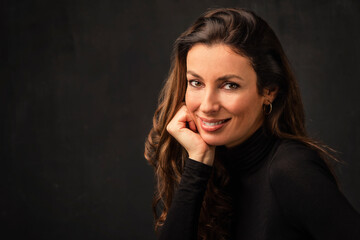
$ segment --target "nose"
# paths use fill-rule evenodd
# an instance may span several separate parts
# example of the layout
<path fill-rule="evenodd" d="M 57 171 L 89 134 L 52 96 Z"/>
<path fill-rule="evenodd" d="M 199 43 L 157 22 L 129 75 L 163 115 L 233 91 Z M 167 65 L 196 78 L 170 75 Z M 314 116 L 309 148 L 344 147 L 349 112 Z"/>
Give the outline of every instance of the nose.
<path fill-rule="evenodd" d="M 209 89 L 204 93 L 199 110 L 206 114 L 210 114 L 215 113 L 218 111 L 219 111 L 220 107 L 219 99 L 217 94 L 216 91 Z"/>

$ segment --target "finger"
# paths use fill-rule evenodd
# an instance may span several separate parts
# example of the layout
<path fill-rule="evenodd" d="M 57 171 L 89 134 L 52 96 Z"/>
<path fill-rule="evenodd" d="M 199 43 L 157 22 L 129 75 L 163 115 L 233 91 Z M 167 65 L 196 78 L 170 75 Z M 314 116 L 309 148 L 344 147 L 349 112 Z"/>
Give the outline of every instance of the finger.
<path fill-rule="evenodd" d="M 186 123 L 192 120 L 189 114 L 185 105 L 183 105 L 178 111 L 175 115 L 173 119 L 174 122 L 177 123 L 177 126 L 182 128 L 186 127 Z"/>
<path fill-rule="evenodd" d="M 186 105 L 185 105 L 181 108 L 184 108 L 184 110 L 186 113 L 186 119 L 187 117 L 186 121 L 188 122 L 189 127 L 193 132 L 197 133 L 197 128 L 194 120 L 191 114 L 190 114 L 188 109 Z"/>
<path fill-rule="evenodd" d="M 193 132 L 197 133 L 197 130 L 195 122 L 192 116 L 189 112 L 189 111 L 185 105 L 184 104 L 182 111 L 183 109 L 186 119 L 187 124 L 188 122 L 188 126 Z"/>
<path fill-rule="evenodd" d="M 192 131 L 197 132 L 197 130 L 195 122 L 191 119 L 188 123 L 189 123 L 189 127 Z"/>
<path fill-rule="evenodd" d="M 167 127 L 167 131 L 171 133 L 180 129 L 182 129 L 186 128 L 187 118 L 188 120 L 187 114 L 187 110 L 185 106 L 182 106 L 178 111 L 173 118 L 169 123 Z"/>

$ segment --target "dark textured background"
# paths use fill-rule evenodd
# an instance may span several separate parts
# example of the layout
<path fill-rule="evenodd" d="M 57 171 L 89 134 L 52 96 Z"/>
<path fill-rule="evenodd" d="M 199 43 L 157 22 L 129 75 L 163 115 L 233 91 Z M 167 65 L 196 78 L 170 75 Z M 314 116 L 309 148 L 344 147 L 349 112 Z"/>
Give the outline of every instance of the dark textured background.
<path fill-rule="evenodd" d="M 143 146 L 157 102 L 157 96 L 168 71 L 170 54 L 174 40 L 183 31 L 207 8 L 218 6 L 234 6 L 250 8 L 268 21 L 278 35 L 292 64 L 300 85 L 307 114 L 308 128 L 311 135 L 322 140 L 339 151 L 347 164 L 337 170 L 345 194 L 356 209 L 360 211 L 360 110 L 359 79 L 360 5 L 358 0 L 304 1 L 249 0 L 245 1 L 178 1 L 174 0 L 142 1 L 79 1 L 36 1 L 30 0 L 0 2 L 1 16 L 0 88 L 1 124 L 0 211 L 3 230 L 0 234 L 12 233 L 10 239 L 19 236 L 30 239 L 155 239 L 152 228 L 151 200 L 153 189 L 153 172 L 143 158 Z"/>

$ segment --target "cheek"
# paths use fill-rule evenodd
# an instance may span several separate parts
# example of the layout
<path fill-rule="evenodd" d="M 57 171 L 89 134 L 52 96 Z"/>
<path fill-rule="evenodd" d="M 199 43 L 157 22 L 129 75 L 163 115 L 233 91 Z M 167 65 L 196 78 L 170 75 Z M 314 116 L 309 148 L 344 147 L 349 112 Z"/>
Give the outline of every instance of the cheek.
<path fill-rule="evenodd" d="M 185 95 L 185 103 L 187 107 L 190 112 L 194 112 L 198 107 L 200 105 L 200 101 L 198 96 L 197 98 L 196 95 L 192 93 L 190 93 L 187 91 Z"/>
<path fill-rule="evenodd" d="M 245 98 L 241 96 L 237 96 L 235 97 L 228 97 L 224 99 L 223 100 L 223 107 L 234 116 L 239 116 L 243 115 L 247 110 L 248 112 L 248 100 Z"/>
<path fill-rule="evenodd" d="M 260 98 L 259 98 L 242 97 L 232 101 L 227 101 L 227 110 L 233 114 L 235 116 L 246 116 L 250 117 L 251 116 L 256 117 L 262 109 L 262 103 Z"/>
<path fill-rule="evenodd" d="M 227 111 L 232 113 L 234 115 L 239 115 L 243 114 L 246 109 L 246 105 L 242 104 L 244 103 L 240 101 L 234 101 L 230 102 L 230 101 L 225 105 L 227 105 L 226 110 L 227 108 Z"/>

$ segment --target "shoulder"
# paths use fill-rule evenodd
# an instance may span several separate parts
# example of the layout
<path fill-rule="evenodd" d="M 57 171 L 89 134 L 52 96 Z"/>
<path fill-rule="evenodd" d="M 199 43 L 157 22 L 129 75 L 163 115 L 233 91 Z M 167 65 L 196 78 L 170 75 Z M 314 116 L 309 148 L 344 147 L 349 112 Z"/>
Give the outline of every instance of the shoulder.
<path fill-rule="evenodd" d="M 314 210 L 322 204 L 324 196 L 331 198 L 338 193 L 337 185 L 328 168 L 317 152 L 304 144 L 293 140 L 281 140 L 268 166 L 268 176 L 271 189 L 277 202 L 282 210 L 283 214 L 291 219 L 301 219 L 305 222 Z"/>
<path fill-rule="evenodd" d="M 271 159 L 270 165 L 268 165 L 268 176 L 272 194 L 280 212 L 287 222 L 294 226 L 307 231 L 316 239 L 343 239 L 344 234 L 350 236 L 356 236 L 350 239 L 358 239 L 359 234 L 358 227 L 360 220 L 359 215 L 349 203 L 338 187 L 335 180 L 326 164 L 317 152 L 304 144 L 295 141 L 281 140 Z"/>
<path fill-rule="evenodd" d="M 268 171 L 269 171 L 270 180 L 273 184 L 279 183 L 285 181 L 299 183 L 308 183 L 315 180 L 320 177 L 324 177 L 331 181 L 335 183 L 335 180 L 328 167 L 317 151 L 311 148 L 303 143 L 293 140 L 281 140 L 271 160 Z"/>
<path fill-rule="evenodd" d="M 313 160 L 317 161 L 320 158 L 317 152 L 313 149 L 301 142 L 293 140 L 283 139 L 284 140 L 280 140 L 280 142 L 276 150 L 272 160 L 272 163 L 276 165 L 288 163 L 290 162 L 286 160 L 292 159 L 291 162 L 293 163 L 297 163 L 297 161 L 304 159 Z"/>

